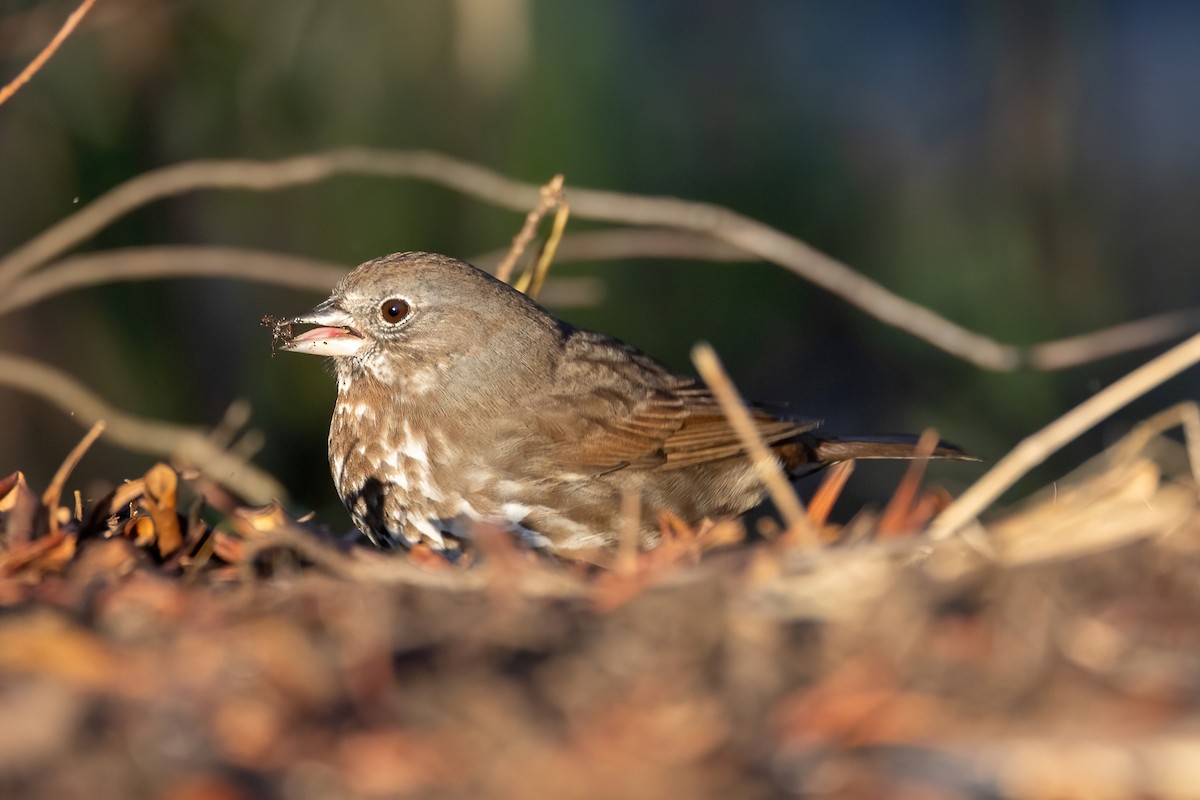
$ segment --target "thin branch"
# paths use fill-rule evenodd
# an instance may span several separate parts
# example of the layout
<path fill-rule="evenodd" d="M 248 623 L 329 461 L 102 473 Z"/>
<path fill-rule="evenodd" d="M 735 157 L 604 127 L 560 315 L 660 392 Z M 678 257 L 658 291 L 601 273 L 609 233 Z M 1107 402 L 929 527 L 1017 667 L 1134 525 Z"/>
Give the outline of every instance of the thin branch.
<path fill-rule="evenodd" d="M 1200 307 L 1167 312 L 1116 325 L 1096 331 L 1036 345 L 1030 348 L 1028 361 L 1035 370 L 1053 371 L 1092 362 L 1106 357 L 1147 347 L 1194 332 L 1200 325 Z"/>
<path fill-rule="evenodd" d="M 1133 346 L 1145 346 L 1179 333 L 1186 325 L 1180 320 L 1143 321 L 1127 325 L 1140 327 L 1095 332 L 1090 343 L 1077 336 L 1027 351 L 976 333 L 890 291 L 842 263 L 769 226 L 719 206 L 676 199 L 571 188 L 571 208 L 576 217 L 645 227 L 673 229 L 678 234 L 697 236 L 692 241 L 663 239 L 659 230 L 626 248 L 646 246 L 690 258 L 708 257 L 732 260 L 748 254 L 790 270 L 885 322 L 982 368 L 1005 371 L 1027 365 L 1039 369 L 1055 369 L 1077 364 L 1088 357 L 1088 346 L 1099 357 L 1121 351 L 1117 341 L 1134 333 Z M 219 188 L 263 191 L 319 181 L 342 173 L 418 179 L 443 186 L 501 208 L 524 212 L 541 201 L 539 187 L 507 178 L 491 170 L 435 152 L 344 149 L 274 161 L 228 160 L 186 162 L 141 174 L 121 184 L 0 260 L 0 298 L 20 277 L 68 250 L 134 209 L 160 199 L 195 190 Z M 572 254 L 572 237 L 565 238 L 560 259 L 596 257 L 595 250 L 619 251 L 619 239 L 579 238 L 593 253 Z M 707 247 L 705 239 L 724 242 L 725 251 Z M 680 253 L 694 244 L 699 253 Z"/>
<path fill-rule="evenodd" d="M 659 228 L 628 227 L 563 235 L 556 258 L 561 263 L 572 261 L 597 261 L 639 259 L 699 260 L 725 262 L 756 262 L 761 260 L 741 249 L 706 234 Z"/>
<path fill-rule="evenodd" d="M 0 260 L 0 294 L 21 276 L 80 243 L 129 212 L 157 200 L 200 189 L 235 189 L 264 191 L 317 182 L 339 174 L 361 174 L 400 178 L 417 178 L 440 184 L 500 207 L 518 211 L 532 207 L 539 200 L 538 187 L 510 180 L 489 170 L 434 153 L 422 151 L 381 151 L 350 149 L 307 155 L 271 162 L 247 160 L 205 160 L 186 162 L 143 173 L 112 189 L 67 218 L 44 231 Z"/>
<path fill-rule="evenodd" d="M 952 535 L 970 523 L 1022 477 L 1056 451 L 1122 407 L 1200 361 L 1200 333 L 1131 372 L 1019 444 L 936 518 L 931 527 L 931 539 L 943 539 Z"/>
<path fill-rule="evenodd" d="M 174 246 L 117 249 L 72 257 L 55 263 L 25 278 L 0 298 L 0 314 L 8 313 L 64 292 L 93 285 L 150 279 L 197 277 L 222 277 L 326 293 L 349 270 L 345 266 L 300 257 L 239 248 Z"/>
<path fill-rule="evenodd" d="M 0 297 L 0 315 L 10 313 L 59 294 L 89 286 L 128 281 L 197 277 L 234 279 L 324 293 L 349 270 L 345 265 L 302 257 L 243 248 L 182 245 L 124 248 L 70 257 L 46 266 L 17 283 L 8 294 Z M 557 263 L 619 259 L 656 258 L 734 262 L 754 259 L 743 251 L 702 234 L 658 229 L 625 228 L 564 235 L 554 258 Z M 1082 335 L 1036 345 L 1029 349 L 1030 366 L 1052 372 L 1158 343 L 1195 329 L 1200 322 L 1200 309 L 1188 309 L 1156 315 Z M 494 265 L 507 250 L 482 254 L 473 260 L 481 266 Z"/>
<path fill-rule="evenodd" d="M 540 200 L 540 189 L 474 164 L 429 151 L 390 151 L 346 149 L 270 162 L 236 160 L 187 162 L 142 174 L 113 189 L 0 260 L 0 296 L 19 277 L 84 240 L 127 212 L 155 200 L 202 188 L 232 188 L 262 190 L 318 181 L 336 174 L 349 173 L 416 178 L 442 185 L 499 207 L 520 211 L 532 207 Z M 676 199 L 572 188 L 571 207 L 576 217 L 619 223 L 676 228 L 706 234 L 793 271 L 880 319 L 986 369 L 1013 370 L 1021 364 L 1019 351 L 952 322 L 922 306 L 893 293 L 844 264 L 771 227 L 719 206 Z"/>
<path fill-rule="evenodd" d="M 6 85 L 0 89 L 0 106 L 4 103 L 32 78 L 53 55 L 91 8 L 96 0 L 83 0 L 79 7 L 69 16 L 60 29 L 46 46 L 35 57 L 24 70 Z"/>
<path fill-rule="evenodd" d="M 197 278 L 225 278 L 325 293 L 349 270 L 343 265 L 296 256 L 244 248 L 206 246 L 170 245 L 122 248 L 74 256 L 52 263 L 19 281 L 6 296 L 0 296 L 0 315 L 16 311 L 61 294 L 95 285 L 146 280 Z M 736 256 L 733 248 L 706 237 L 685 233 L 623 229 L 564 236 L 554 260 L 561 262 L 610 258 L 680 258 L 725 261 L 752 258 L 743 254 Z M 484 267 L 494 265 L 508 250 L 483 254 L 472 261 Z M 592 278 L 565 279 L 559 281 L 596 281 Z M 591 301 L 577 300 L 584 305 Z"/>
<path fill-rule="evenodd" d="M 699 260 L 722 262 L 749 262 L 760 260 L 738 248 L 703 234 L 665 229 L 629 227 L 597 231 L 564 234 L 555 257 L 558 263 L 639 259 Z M 471 263 L 494 272 L 496 267 L 507 253 L 509 249 L 497 249 L 474 257 Z"/>
<path fill-rule="evenodd" d="M 787 525 L 789 534 L 796 535 L 804 546 L 815 547 L 818 542 L 817 534 L 806 514 L 803 505 L 775 457 L 762 440 L 738 391 L 724 370 L 713 348 L 706 343 L 699 343 L 692 350 L 691 357 L 696 369 L 717 400 L 731 426 L 738 436 L 761 480 Z"/>
<path fill-rule="evenodd" d="M 203 429 L 141 418 L 118 411 L 68 375 L 39 362 L 12 354 L 0 353 L 0 383 L 44 399 L 70 415 L 78 424 L 88 427 L 103 419 L 107 424 L 105 438 L 128 450 L 173 459 L 195 467 L 216 483 L 256 504 L 286 497 L 286 489 L 273 477 L 254 466 L 216 447 Z"/>

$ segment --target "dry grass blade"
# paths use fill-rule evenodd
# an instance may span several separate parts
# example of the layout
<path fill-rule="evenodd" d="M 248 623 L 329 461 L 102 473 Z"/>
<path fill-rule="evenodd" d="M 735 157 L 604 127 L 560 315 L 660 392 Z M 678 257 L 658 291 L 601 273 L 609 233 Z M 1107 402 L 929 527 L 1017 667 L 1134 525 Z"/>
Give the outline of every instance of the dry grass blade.
<path fill-rule="evenodd" d="M 1132 459 L 1139 453 L 1155 438 L 1172 428 L 1178 426 L 1182 428 L 1193 482 L 1200 490 L 1200 405 L 1193 401 L 1185 401 L 1168 408 L 1141 422 L 1110 451 L 1114 461 L 1119 462 Z"/>
<path fill-rule="evenodd" d="M 518 260 L 536 236 L 538 226 L 546 214 L 561 203 L 564 178 L 563 174 L 558 174 L 540 189 L 537 205 L 527 214 L 524 225 L 515 237 L 506 257 L 497 267 L 495 275 L 499 280 L 509 283 Z"/>
<path fill-rule="evenodd" d="M 60 29 L 46 46 L 35 57 L 26 68 L 0 90 L 0 106 L 11 97 L 39 71 L 77 26 L 93 5 L 96 0 L 83 0 L 79 7 L 69 16 Z"/>
<path fill-rule="evenodd" d="M 42 502 L 49 516 L 49 530 L 52 535 L 58 531 L 57 510 L 66 481 L 69 476 L 87 451 L 106 428 L 105 420 L 97 420 L 85 436 L 72 450 L 57 470 L 43 495 Z"/>
<path fill-rule="evenodd" d="M 1001 563 L 1012 565 L 1072 559 L 1111 551 L 1133 541 L 1155 535 L 1165 535 L 1196 519 L 1196 488 L 1164 481 L 1158 466 L 1148 459 L 1138 458 L 1109 466 L 1100 473 L 1068 486 L 988 525 L 988 543 Z"/>
<path fill-rule="evenodd" d="M 878 533 L 882 536 L 895 535 L 911 531 L 913 527 L 912 512 L 919 488 L 931 455 L 937 446 L 939 439 L 935 431 L 928 429 L 921 434 L 915 449 L 915 458 L 909 462 L 905 474 L 886 507 L 878 525 Z"/>
<path fill-rule="evenodd" d="M 988 525 L 988 543 L 998 560 L 1008 565 L 1070 559 L 1111 550 L 1147 536 L 1166 535 L 1196 521 L 1198 474 L 1195 459 L 1200 448 L 1200 410 L 1194 402 L 1178 404 L 1141 422 L 1111 448 L 1054 485 Z M 1167 429 L 1182 424 L 1191 473 L 1166 480 L 1160 466 L 1146 454 Z"/>
<path fill-rule="evenodd" d="M 973 520 L 1031 469 L 1039 464 L 1054 452 L 1120 408 L 1200 361 L 1200 333 L 1131 372 L 1019 444 L 934 520 L 931 538 L 943 539 L 956 533 Z"/>
<path fill-rule="evenodd" d="M 716 398 L 731 426 L 737 434 L 773 501 L 783 517 L 789 532 L 805 546 L 817 546 L 817 535 L 810 523 L 800 500 L 777 460 L 771 453 L 759 435 L 740 395 L 725 372 L 713 348 L 704 342 L 692 348 L 692 361 L 703 379 Z"/>
<path fill-rule="evenodd" d="M 852 460 L 839 462 L 830 467 L 820 486 L 814 494 L 808 506 L 808 516 L 813 527 L 819 529 L 825 525 L 834 505 L 841 494 L 850 476 L 853 473 L 856 461 Z"/>
<path fill-rule="evenodd" d="M 552 226 L 551 233 L 528 281 L 528 286 L 521 289 L 533 299 L 537 300 L 541 292 L 545 279 L 554 260 L 569 217 L 569 204 L 563 199 L 559 203 Z"/>

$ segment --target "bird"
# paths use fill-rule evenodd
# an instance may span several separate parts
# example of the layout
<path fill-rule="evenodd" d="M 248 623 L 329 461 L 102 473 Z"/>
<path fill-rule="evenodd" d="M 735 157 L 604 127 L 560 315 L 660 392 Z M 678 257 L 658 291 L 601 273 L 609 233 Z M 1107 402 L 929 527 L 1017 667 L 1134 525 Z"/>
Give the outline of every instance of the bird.
<path fill-rule="evenodd" d="M 659 542 L 658 514 L 665 511 L 691 525 L 741 514 L 763 502 L 765 490 L 746 451 L 709 389 L 695 378 L 677 374 L 629 343 L 561 321 L 510 285 L 459 259 L 426 252 L 401 252 L 366 261 L 337 282 L 330 297 L 308 313 L 275 324 L 274 337 L 282 350 L 330 358 L 338 389 L 327 441 L 334 486 L 359 531 L 378 548 L 411 547 L 421 543 L 441 551 L 461 549 L 481 525 L 500 527 L 528 545 L 562 555 L 613 548 L 620 536 L 622 499 L 633 493 L 641 502 L 639 546 L 648 550 Z M 784 468 L 793 476 L 848 459 L 917 457 L 914 437 L 834 437 L 818 432 L 820 422 L 780 414 L 759 403 L 747 405 L 758 433 Z M 971 458 L 944 441 L 932 453 L 937 458 Z"/>

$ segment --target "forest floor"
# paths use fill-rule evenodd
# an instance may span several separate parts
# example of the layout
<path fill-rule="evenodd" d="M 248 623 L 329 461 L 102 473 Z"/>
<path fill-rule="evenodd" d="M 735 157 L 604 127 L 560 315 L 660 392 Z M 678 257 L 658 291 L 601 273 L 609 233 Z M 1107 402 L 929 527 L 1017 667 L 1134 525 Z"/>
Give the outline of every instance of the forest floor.
<path fill-rule="evenodd" d="M 1116 448 L 1014 509 L 939 541 L 918 529 L 929 492 L 841 527 L 823 525 L 817 548 L 788 533 L 748 537 L 736 522 L 693 530 L 666 521 L 664 545 L 652 552 L 619 554 L 611 568 L 560 562 L 516 547 L 503 535 L 481 532 L 472 563 L 450 564 L 431 551 L 380 553 L 288 518 L 277 508 L 248 509 L 195 475 L 159 465 L 90 506 L 63 498 L 66 477 L 39 496 L 16 473 L 0 484 L 0 796 L 28 798 L 292 798 L 417 796 L 455 798 L 902 797 L 907 798 L 1196 797 L 1200 786 L 1200 503 L 1185 449 L 1172 439 L 1146 437 L 1137 447 Z"/>

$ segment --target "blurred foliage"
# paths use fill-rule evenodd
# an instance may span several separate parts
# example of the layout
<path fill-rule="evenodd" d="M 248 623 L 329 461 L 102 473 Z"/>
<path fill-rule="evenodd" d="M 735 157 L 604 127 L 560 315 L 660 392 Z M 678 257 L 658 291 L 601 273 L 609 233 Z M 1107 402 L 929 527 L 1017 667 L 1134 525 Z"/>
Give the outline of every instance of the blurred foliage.
<path fill-rule="evenodd" d="M 327 3 L 316 0 L 104 0 L 42 72 L 0 111 L 0 248 L 8 251 L 121 181 L 150 168 L 190 159 L 226 156 L 273 158 L 338 145 L 439 149 L 536 183 L 562 171 L 570 184 L 709 200 L 775 225 L 957 321 L 1004 340 L 1029 344 L 1200 302 L 1194 263 L 1200 158 L 1198 85 L 1200 5 L 1147 2 L 743 2 L 647 0 L 595 3 L 507 0 Z M 649 262 L 560 266 L 561 273 L 600 275 L 609 289 L 602 307 L 562 311 L 570 320 L 624 337 L 680 369 L 693 340 L 711 340 L 748 396 L 791 400 L 796 410 L 850 433 L 936 428 L 988 460 L 1146 357 L 1141 353 L 1052 375 L 983 375 L 770 266 Z M 0 320 L 5 349 L 38 356 L 73 373 L 121 408 L 176 421 L 212 425 L 235 397 L 250 398 L 268 442 L 258 461 L 291 487 L 297 510 L 312 506 L 339 521 L 323 453 L 333 383 L 306 359 L 273 358 L 261 314 L 299 312 L 320 298 L 231 282 L 188 280 L 110 286 L 63 296 Z M 263 194 L 198 193 L 142 209 L 98 236 L 89 248 L 165 243 L 232 244 L 356 263 L 386 252 L 423 248 L 468 257 L 507 244 L 521 219 L 430 186 L 381 179 L 339 178 L 318 185 Z M 0 474 L 20 467 L 40 486 L 81 432 L 58 412 L 0 387 Z M 53 34 L 75 3 L 0 0 L 0 69 L 15 75 Z M 100 446 L 80 469 L 85 476 L 138 474 L 149 460 Z M 1117 428 L 1198 389 L 1193 374 L 1142 400 L 1111 425 Z M 1031 486 L 1062 471 L 1111 437 L 1103 428 L 1057 459 Z M 876 498 L 893 473 L 861 469 L 850 489 Z M 935 477 L 959 488 L 977 473 L 941 467 Z"/>

